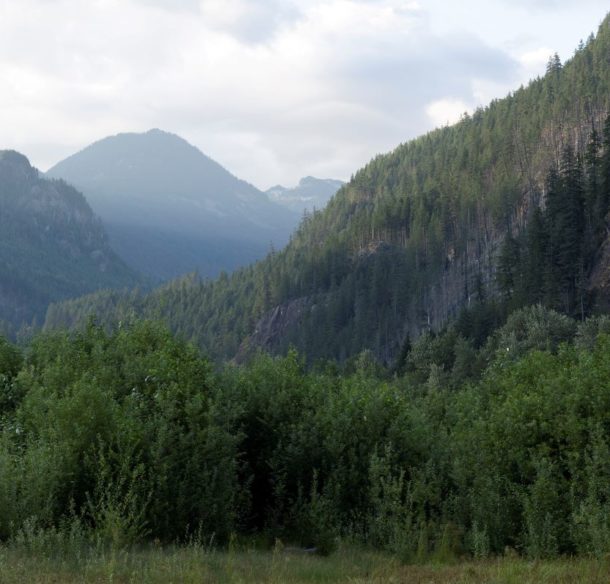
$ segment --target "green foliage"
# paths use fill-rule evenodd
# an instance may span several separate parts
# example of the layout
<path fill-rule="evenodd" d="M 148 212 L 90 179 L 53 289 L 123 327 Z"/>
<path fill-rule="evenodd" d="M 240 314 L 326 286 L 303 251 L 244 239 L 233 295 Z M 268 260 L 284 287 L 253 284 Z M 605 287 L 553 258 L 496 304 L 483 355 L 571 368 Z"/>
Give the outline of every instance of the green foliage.
<path fill-rule="evenodd" d="M 602 315 L 591 317 L 579 324 L 577 330 L 574 341 L 576 346 L 581 349 L 594 350 L 598 338 L 601 334 L 610 335 L 610 315 L 602 314 Z"/>
<path fill-rule="evenodd" d="M 590 311 L 593 301 L 587 282 L 591 271 L 598 260 L 598 251 L 607 236 L 606 217 L 609 208 L 608 187 L 610 183 L 601 179 L 600 170 L 610 164 L 610 147 L 602 149 L 597 130 L 593 127 L 584 154 L 578 156 L 569 144 L 564 147 L 559 163 L 551 166 L 546 180 L 544 210 L 537 206 L 531 215 L 531 219 L 518 241 L 507 235 L 499 256 L 496 280 L 508 308 L 513 309 L 536 302 L 574 316 L 578 316 L 583 320 Z M 610 127 L 610 115 L 607 115 L 606 127 Z"/>
<path fill-rule="evenodd" d="M 127 548 L 146 540 L 174 541 L 195 539 L 225 543 L 237 534 L 260 534 L 269 541 L 293 542 L 323 554 L 333 553 L 340 538 L 361 542 L 399 556 L 404 562 L 449 561 L 468 553 L 480 559 L 502 553 L 508 548 L 538 559 L 577 552 L 601 557 L 610 552 L 609 502 L 610 394 L 610 340 L 605 317 L 578 324 L 566 316 L 537 305 L 514 312 L 480 349 L 453 328 L 417 339 L 406 356 L 404 376 L 380 376 L 367 355 L 345 376 L 327 367 L 314 373 L 294 350 L 282 358 L 260 354 L 246 366 L 226 366 L 215 373 L 194 348 L 174 338 L 164 327 L 150 322 L 134 322 L 109 333 L 91 323 L 83 332 L 38 335 L 21 356 L 12 362 L 11 379 L 21 397 L 4 411 L 0 441 L 0 538 L 30 540 L 32 546 L 58 545 L 68 523 L 99 548 Z"/>
<path fill-rule="evenodd" d="M 148 323 L 139 323 L 108 335 L 94 325 L 75 335 L 59 334 L 39 336 L 32 344 L 16 383 L 25 396 L 6 425 L 1 460 L 11 469 L 14 482 L 0 490 L 0 507 L 7 516 L 0 519 L 4 535 L 8 535 L 32 515 L 41 526 L 54 525 L 70 507 L 95 528 L 101 539 L 118 546 L 133 543 L 146 534 L 163 539 L 181 538 L 195 529 L 223 540 L 234 529 L 237 472 L 236 435 L 229 433 L 230 412 L 219 412 L 220 404 L 211 405 L 210 368 L 192 347 L 174 340 L 164 328 Z M 11 505 L 8 499 L 14 495 L 19 504 Z"/>
<path fill-rule="evenodd" d="M 598 557 L 603 557 L 610 548 L 610 498 L 608 494 L 608 487 L 610 480 L 610 450 L 607 436 L 602 426 L 596 426 L 593 431 L 587 450 L 583 474 L 584 484 L 584 496 L 575 507 L 573 518 L 576 547 L 580 553 L 592 554 Z"/>
<path fill-rule="evenodd" d="M 127 457 L 120 457 L 118 461 L 119 468 L 106 458 L 106 454 L 102 450 L 96 460 L 98 468 L 93 491 L 87 494 L 87 505 L 84 510 L 85 515 L 90 519 L 95 527 L 95 537 L 102 545 L 117 549 L 129 547 L 142 540 L 150 533 L 147 527 L 148 508 L 150 504 L 150 496 L 146 496 L 146 474 L 144 465 Z"/>
<path fill-rule="evenodd" d="M 509 316 L 505 325 L 499 328 L 490 338 L 486 346 L 486 353 L 494 353 L 498 360 L 514 360 L 523 356 L 532 349 L 554 351 L 558 348 L 561 343 L 571 340 L 575 334 L 576 326 L 575 322 L 567 316 L 539 305 L 535 305 L 516 311 Z"/>
<path fill-rule="evenodd" d="M 561 510 L 566 507 L 564 482 L 554 466 L 548 459 L 544 458 L 535 464 L 535 480 L 529 487 L 525 496 L 524 509 L 525 532 L 524 541 L 529 556 L 535 558 L 556 556 L 561 548 L 566 550 L 565 546 L 561 546 L 562 539 L 567 539 L 565 535 L 568 527 L 565 515 Z"/>
<path fill-rule="evenodd" d="M 21 397 L 20 393 L 15 386 L 14 380 L 22 365 L 22 356 L 18 349 L 7 342 L 4 338 L 0 337 L 0 418 L 6 411 L 14 409 Z"/>
<path fill-rule="evenodd" d="M 298 499 L 294 511 L 294 525 L 295 535 L 305 548 L 313 549 L 318 555 L 327 556 L 336 551 L 339 533 L 338 524 L 335 508 L 335 499 L 330 489 L 326 487 L 325 491 L 320 494 L 316 470 L 314 473 L 308 500 L 304 501 L 301 495 Z"/>
<path fill-rule="evenodd" d="M 392 463 L 392 447 L 388 444 L 382 457 L 375 452 L 371 457 L 369 474 L 370 488 L 370 515 L 368 519 L 368 540 L 373 546 L 393 552 L 406 561 L 415 559 L 417 552 L 422 527 L 420 523 L 423 518 L 417 517 L 412 495 L 409 491 L 409 486 L 405 479 L 406 474 L 404 469 L 397 470 Z"/>
<path fill-rule="evenodd" d="M 4 379 L 9 380 L 15 376 L 21 367 L 22 361 L 21 355 L 17 348 L 8 343 L 4 338 L 0 337 L 0 375 L 2 375 Z"/>

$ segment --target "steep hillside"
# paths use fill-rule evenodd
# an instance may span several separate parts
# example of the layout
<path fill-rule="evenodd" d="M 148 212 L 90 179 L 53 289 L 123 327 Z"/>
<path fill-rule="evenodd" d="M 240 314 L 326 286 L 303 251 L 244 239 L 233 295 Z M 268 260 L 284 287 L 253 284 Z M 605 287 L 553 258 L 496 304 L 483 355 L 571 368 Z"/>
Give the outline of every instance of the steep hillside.
<path fill-rule="evenodd" d="M 345 183 L 342 181 L 330 179 L 320 179 L 309 176 L 301 179 L 296 187 L 288 188 L 278 185 L 267 190 L 266 193 L 271 200 L 292 210 L 302 215 L 305 211 L 312 212 L 315 210 L 322 210 L 328 202 Z"/>
<path fill-rule="evenodd" d="M 152 130 L 143 134 L 121 134 L 100 140 L 56 165 L 47 172 L 49 176 L 63 179 L 81 189 L 94 210 L 103 220 L 114 248 L 131 265 L 155 278 L 166 279 L 197 269 L 203 276 L 214 276 L 222 271 L 248 264 L 265 255 L 271 243 L 278 247 L 283 247 L 300 216 L 270 201 L 266 195 L 251 185 L 235 177 L 220 165 L 178 136 L 157 130 Z"/>
<path fill-rule="evenodd" d="M 121 287 L 134 286 L 139 279 L 111 250 L 100 221 L 96 218 L 82 195 L 64 182 L 43 179 L 23 155 L 13 151 L 0 151 L 0 319 L 7 328 L 30 322 L 35 317 L 43 319 L 48 303 L 87 293 L 102 287 Z"/>
<path fill-rule="evenodd" d="M 422 330 L 437 329 L 475 301 L 507 293 L 498 283 L 498 260 L 504 240 L 523 241 L 527 224 L 547 202 L 549 171 L 561 170 L 560 188 L 552 188 L 559 198 L 569 189 L 565 159 L 578 161 L 579 176 L 591 183 L 591 169 L 582 167 L 582 158 L 595 136 L 601 136 L 610 104 L 610 16 L 564 66 L 556 59 L 550 60 L 547 74 L 450 127 L 439 129 L 372 160 L 319 212 L 303 221 L 286 249 L 232 275 L 207 284 L 192 278 L 177 281 L 144 297 L 137 298 L 108 294 L 50 308 L 46 326 L 77 323 L 91 311 L 108 320 L 135 309 L 145 315 L 164 315 L 175 330 L 201 344 L 210 354 L 226 357 L 245 355 L 258 346 L 279 353 L 293 343 L 312 359 L 324 357 L 346 358 L 368 348 L 384 361 L 393 361 L 407 337 L 417 336 Z M 595 282 L 588 275 L 600 270 L 599 239 L 605 232 L 607 206 L 585 212 L 599 219 L 587 250 L 588 258 L 580 263 L 579 290 Z M 594 160 L 610 159 L 608 128 L 605 145 L 598 144 Z M 573 308 L 577 296 L 572 279 L 568 296 L 558 289 L 556 298 L 567 298 L 566 305 Z M 607 202 L 610 177 L 595 166 L 596 171 Z M 580 311 L 592 310 L 594 298 L 579 293 Z M 554 239 L 561 235 L 565 221 L 556 228 L 552 225 Z M 554 263 L 559 252 L 541 258 Z"/>

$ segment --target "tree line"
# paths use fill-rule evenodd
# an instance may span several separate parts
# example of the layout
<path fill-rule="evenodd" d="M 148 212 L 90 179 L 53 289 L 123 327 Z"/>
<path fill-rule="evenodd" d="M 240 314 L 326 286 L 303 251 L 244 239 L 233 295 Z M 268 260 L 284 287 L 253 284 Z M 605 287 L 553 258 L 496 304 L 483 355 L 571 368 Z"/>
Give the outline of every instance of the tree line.
<path fill-rule="evenodd" d="M 109 332 L 92 322 L 81 332 L 56 332 L 37 335 L 24 350 L 0 340 L 0 540 L 26 539 L 34 534 L 81 535 L 102 545 L 126 546 L 145 541 L 183 542 L 195 537 L 214 545 L 225 545 L 234 535 L 272 541 L 278 539 L 330 553 L 340 538 L 393 552 L 406 561 L 467 555 L 482 557 L 503 553 L 507 547 L 532 558 L 566 554 L 607 554 L 610 550 L 610 413 L 610 318 L 598 317 L 579 322 L 541 305 L 518 310 L 482 342 L 472 334 L 482 313 L 464 314 L 456 324 L 439 334 L 427 333 L 408 346 L 393 368 L 384 370 L 368 351 L 343 363 L 320 361 L 310 370 L 295 350 L 280 358 L 261 354 L 246 366 L 214 366 L 195 347 L 176 338 L 159 323 L 133 320 Z"/>
<path fill-rule="evenodd" d="M 606 120 L 602 135 L 593 129 L 584 152 L 578 155 L 570 145 L 564 146 L 559 164 L 551 166 L 547 176 L 542 206 L 536 206 L 527 227 L 516 237 L 508 236 L 503 244 L 498 263 L 498 283 L 504 299 L 512 309 L 525 304 L 540 302 L 568 314 L 584 318 L 595 303 L 589 288 L 590 272 L 599 256 L 599 250 L 608 233 L 608 213 L 610 202 L 610 115 Z"/>

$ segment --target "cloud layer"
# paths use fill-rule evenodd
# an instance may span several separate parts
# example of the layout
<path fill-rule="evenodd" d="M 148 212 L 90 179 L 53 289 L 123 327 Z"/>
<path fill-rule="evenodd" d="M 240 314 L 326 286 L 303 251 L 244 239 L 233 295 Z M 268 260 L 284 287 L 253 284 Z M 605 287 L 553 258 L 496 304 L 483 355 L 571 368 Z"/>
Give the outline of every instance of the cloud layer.
<path fill-rule="evenodd" d="M 548 46 L 561 49 L 556 43 L 565 30 L 555 25 L 555 34 L 535 35 L 540 19 L 574 25 L 570 1 L 540 2 L 528 22 L 519 27 L 524 5 L 468 0 L 458 12 L 439 0 L 103 0 L 84 2 L 73 0 L 0 0 L 0 147 L 17 147 L 43 169 L 96 139 L 122 131 L 143 131 L 155 126 L 180 134 L 235 173 L 263 188 L 279 182 L 291 185 L 304 174 L 346 178 L 371 157 L 439 124 L 455 121 L 464 110 L 486 102 L 543 70 Z M 597 0 L 582 0 L 578 5 L 585 37 L 604 15 Z M 469 12 L 479 8 L 488 22 L 474 22 Z M 514 31 L 497 32 L 513 25 Z M 566 41 L 575 46 L 579 37 Z"/>

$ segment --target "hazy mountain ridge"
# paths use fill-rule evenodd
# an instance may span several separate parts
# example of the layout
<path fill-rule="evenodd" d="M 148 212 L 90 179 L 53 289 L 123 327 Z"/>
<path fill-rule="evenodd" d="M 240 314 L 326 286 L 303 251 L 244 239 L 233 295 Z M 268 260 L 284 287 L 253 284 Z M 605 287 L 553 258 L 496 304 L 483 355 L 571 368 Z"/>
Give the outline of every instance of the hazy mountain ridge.
<path fill-rule="evenodd" d="M 271 244 L 281 248 L 287 241 L 290 233 L 298 221 L 298 216 L 269 200 L 267 196 L 252 185 L 237 178 L 199 150 L 178 136 L 157 129 L 141 134 L 129 133 L 108 137 L 94 143 L 51 168 L 47 174 L 53 177 L 63 178 L 83 191 L 93 208 L 103 219 L 117 252 L 132 265 L 154 277 L 164 279 L 197 269 L 206 277 L 249 263 L 265 255 Z M 163 244 L 156 243 L 156 232 Z"/>
<path fill-rule="evenodd" d="M 279 185 L 270 188 L 266 192 L 270 199 L 298 213 L 318 211 L 323 209 L 328 202 L 345 183 L 343 181 L 331 179 L 321 179 L 310 176 L 301 178 L 297 186 L 290 188 Z"/>
<path fill-rule="evenodd" d="M 0 320 L 16 326 L 37 317 L 42 318 L 49 302 L 90 292 L 101 287 L 133 286 L 140 280 L 112 251 L 100 220 L 94 215 L 82 194 L 62 181 L 48 180 L 41 177 L 36 169 L 32 167 L 26 157 L 14 151 L 0 151 Z"/>
<path fill-rule="evenodd" d="M 497 269 L 501 243 L 524 232 L 534 212 L 546 199 L 548 170 L 559 165 L 563 150 L 567 145 L 583 156 L 594 130 L 600 136 L 610 105 L 610 17 L 606 17 L 596 37 L 588 40 L 565 65 L 551 61 L 547 75 L 471 114 L 454 126 L 439 129 L 373 159 L 330 202 L 323 211 L 305 219 L 284 251 L 270 255 L 265 261 L 214 282 L 179 281 L 140 300 L 139 314 L 152 315 L 161 307 L 172 328 L 219 357 L 232 357 L 262 346 L 273 352 L 284 352 L 291 343 L 313 359 L 321 357 L 344 359 L 367 348 L 385 362 L 395 358 L 408 335 L 415 338 L 422 330 L 436 329 L 482 298 L 498 296 Z M 47 325 L 81 321 L 99 302 L 92 297 L 50 309 Z M 114 307 L 125 305 L 122 300 L 105 298 L 105 315 L 112 319 Z M 591 260 L 599 262 L 599 253 L 593 252 Z"/>

